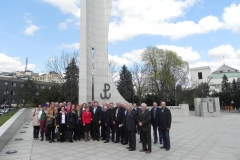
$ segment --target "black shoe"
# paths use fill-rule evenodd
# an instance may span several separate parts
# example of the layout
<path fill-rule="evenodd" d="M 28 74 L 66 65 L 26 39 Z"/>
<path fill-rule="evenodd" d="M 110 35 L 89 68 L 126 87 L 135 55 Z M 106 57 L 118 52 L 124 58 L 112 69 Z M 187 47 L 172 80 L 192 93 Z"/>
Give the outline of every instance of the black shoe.
<path fill-rule="evenodd" d="M 74 140 L 77 141 L 76 137 Z"/>
<path fill-rule="evenodd" d="M 52 143 L 51 139 L 50 141 L 49 139 L 49 143 Z"/>
<path fill-rule="evenodd" d="M 94 141 L 98 139 L 94 138 L 93 141 Z"/>
<path fill-rule="evenodd" d="M 70 140 L 70 143 L 73 143 L 73 140 Z"/>
<path fill-rule="evenodd" d="M 112 140 L 113 143 L 114 141 L 114 139 L 110 139 Z"/>
<path fill-rule="evenodd" d="M 79 141 L 81 141 L 80 137 L 78 140 Z"/>
<path fill-rule="evenodd" d="M 119 143 L 119 141 L 115 141 L 114 143 Z"/>
<path fill-rule="evenodd" d="M 130 147 L 126 147 L 126 149 L 130 149 Z"/>
<path fill-rule="evenodd" d="M 40 141 L 43 141 L 43 137 L 41 137 Z"/>
<path fill-rule="evenodd" d="M 109 143 L 109 140 L 107 140 L 102 143 Z"/>
<path fill-rule="evenodd" d="M 127 143 L 122 143 L 122 145 L 127 145 L 129 143 L 125 142 Z"/>
<path fill-rule="evenodd" d="M 161 141 L 160 144 L 163 144 Z"/>
<path fill-rule="evenodd" d="M 139 142 L 140 143 L 142 143 L 141 139 Z"/>
<path fill-rule="evenodd" d="M 158 141 L 154 141 L 154 144 L 158 143 L 156 142 Z"/>
<path fill-rule="evenodd" d="M 166 151 L 170 150 L 170 148 L 166 148 Z"/>
<path fill-rule="evenodd" d="M 131 148 L 127 151 L 135 151 L 135 149 Z"/>
<path fill-rule="evenodd" d="M 162 147 L 164 146 L 160 147 L 160 149 L 165 149 L 167 147 Z"/>
<path fill-rule="evenodd" d="M 54 140 L 52 140 L 52 142 L 57 142 Z"/>

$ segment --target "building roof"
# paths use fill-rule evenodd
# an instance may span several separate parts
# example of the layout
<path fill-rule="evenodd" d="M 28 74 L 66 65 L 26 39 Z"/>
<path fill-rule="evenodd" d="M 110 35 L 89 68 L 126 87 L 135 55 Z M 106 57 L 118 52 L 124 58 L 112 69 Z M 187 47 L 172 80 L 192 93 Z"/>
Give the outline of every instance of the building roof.
<path fill-rule="evenodd" d="M 218 79 L 223 77 L 224 75 L 225 74 L 228 78 L 232 77 L 236 77 L 236 78 L 240 77 L 240 72 L 229 72 L 225 73 L 221 73 L 212 74 L 212 79 Z"/>
<path fill-rule="evenodd" d="M 239 72 L 239 70 L 231 67 L 227 65 L 223 64 L 225 65 L 223 65 L 218 69 L 211 74 L 218 74 L 221 73 L 219 74 L 224 73 L 231 73 L 235 72 L 233 73 Z"/>
<path fill-rule="evenodd" d="M 210 70 L 212 69 L 208 66 L 202 66 L 204 67 L 200 67 L 190 68 L 190 71 L 197 70 L 210 69 Z"/>

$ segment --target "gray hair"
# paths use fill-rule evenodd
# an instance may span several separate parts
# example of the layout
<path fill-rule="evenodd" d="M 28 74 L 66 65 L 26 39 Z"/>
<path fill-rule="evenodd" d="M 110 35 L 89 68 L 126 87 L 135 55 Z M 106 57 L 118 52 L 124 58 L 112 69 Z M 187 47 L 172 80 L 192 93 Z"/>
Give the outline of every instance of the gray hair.
<path fill-rule="evenodd" d="M 146 103 L 142 103 L 141 106 L 142 107 L 147 107 L 147 104 Z"/>

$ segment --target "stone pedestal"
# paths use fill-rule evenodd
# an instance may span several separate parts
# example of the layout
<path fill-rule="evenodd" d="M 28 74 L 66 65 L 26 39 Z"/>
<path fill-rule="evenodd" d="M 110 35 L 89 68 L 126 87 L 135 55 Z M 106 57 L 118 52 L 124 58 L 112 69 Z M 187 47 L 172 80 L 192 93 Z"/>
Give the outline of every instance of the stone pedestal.
<path fill-rule="evenodd" d="M 220 109 L 220 105 L 219 98 L 217 97 L 213 98 L 195 98 L 194 100 L 195 116 L 212 117 L 221 116 Z"/>

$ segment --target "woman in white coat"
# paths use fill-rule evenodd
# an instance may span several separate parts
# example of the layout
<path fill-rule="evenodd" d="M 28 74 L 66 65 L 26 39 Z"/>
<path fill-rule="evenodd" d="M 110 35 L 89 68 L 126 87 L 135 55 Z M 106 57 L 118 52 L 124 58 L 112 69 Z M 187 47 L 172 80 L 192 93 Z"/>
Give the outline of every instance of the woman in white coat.
<path fill-rule="evenodd" d="M 33 128 L 33 136 L 35 140 L 38 140 L 39 138 L 40 122 L 38 118 L 38 115 L 40 111 L 42 106 L 41 105 L 40 103 L 36 108 L 32 111 L 31 116 Z"/>

